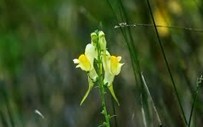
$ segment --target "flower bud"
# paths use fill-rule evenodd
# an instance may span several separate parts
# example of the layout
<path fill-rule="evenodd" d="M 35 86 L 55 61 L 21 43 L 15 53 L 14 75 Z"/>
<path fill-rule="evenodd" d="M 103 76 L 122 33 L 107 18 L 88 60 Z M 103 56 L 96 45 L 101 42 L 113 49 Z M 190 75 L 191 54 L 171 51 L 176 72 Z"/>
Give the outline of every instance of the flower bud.
<path fill-rule="evenodd" d="M 101 50 L 105 52 L 106 50 L 106 42 L 105 35 L 103 31 L 99 31 L 98 35 L 99 33 L 99 43 Z"/>
<path fill-rule="evenodd" d="M 91 33 L 90 37 L 91 35 L 91 44 L 95 46 L 96 46 L 97 40 L 97 35 L 94 31 L 93 33 Z"/>

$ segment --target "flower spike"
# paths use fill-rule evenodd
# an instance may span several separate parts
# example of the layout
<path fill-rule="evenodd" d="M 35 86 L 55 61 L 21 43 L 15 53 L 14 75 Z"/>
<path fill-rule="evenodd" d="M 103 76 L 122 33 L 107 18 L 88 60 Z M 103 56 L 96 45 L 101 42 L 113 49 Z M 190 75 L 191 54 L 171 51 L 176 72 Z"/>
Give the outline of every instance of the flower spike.
<path fill-rule="evenodd" d="M 81 70 L 86 71 L 88 76 L 88 85 L 89 83 L 88 89 L 83 98 L 80 104 L 81 106 L 85 100 L 90 92 L 94 85 L 94 83 L 92 82 L 96 81 L 96 79 L 98 76 L 96 72 L 93 63 L 94 65 L 94 60 L 97 56 L 96 47 L 91 44 L 87 44 L 86 48 L 85 49 L 85 54 L 81 54 L 78 59 L 74 59 L 73 62 L 78 65 L 76 65 L 76 68 L 81 68 Z"/>
<path fill-rule="evenodd" d="M 73 60 L 74 64 L 76 64 L 76 68 L 79 68 L 87 73 L 88 79 L 88 88 L 85 94 L 80 103 L 80 105 L 82 105 L 86 99 L 90 92 L 94 86 L 95 82 L 100 81 L 99 85 L 101 85 L 103 89 L 103 85 L 106 85 L 115 101 L 116 101 L 118 105 L 120 105 L 116 96 L 114 92 L 113 85 L 113 83 L 115 76 L 119 74 L 123 65 L 125 64 L 121 63 L 120 64 L 121 58 L 120 56 L 114 56 L 109 54 L 111 53 L 108 52 L 106 47 L 107 43 L 105 37 L 105 35 L 103 31 L 96 31 L 92 33 L 91 32 L 90 38 L 91 36 L 91 43 L 87 44 L 85 49 L 85 53 L 80 55 L 78 58 Z"/>
<path fill-rule="evenodd" d="M 116 98 L 113 88 L 113 83 L 114 77 L 120 73 L 121 69 L 121 68 L 124 64 L 125 63 L 120 63 L 121 59 L 121 58 L 119 55 L 118 57 L 114 56 L 110 56 L 110 55 L 107 51 L 106 55 L 107 53 L 107 57 L 106 61 L 104 60 L 103 59 L 103 64 L 105 72 L 104 83 L 107 84 L 109 90 L 114 99 L 117 103 L 119 105 L 118 99 Z"/>

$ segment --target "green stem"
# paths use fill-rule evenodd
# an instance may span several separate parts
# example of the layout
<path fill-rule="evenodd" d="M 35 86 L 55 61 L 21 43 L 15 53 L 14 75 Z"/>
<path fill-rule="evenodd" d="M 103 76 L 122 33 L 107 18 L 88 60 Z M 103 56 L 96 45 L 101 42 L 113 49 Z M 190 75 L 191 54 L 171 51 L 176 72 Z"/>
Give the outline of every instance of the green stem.
<path fill-rule="evenodd" d="M 105 99 L 105 90 L 103 85 L 104 84 L 100 82 L 99 87 L 100 85 L 100 93 L 102 104 L 103 109 L 102 110 L 102 114 L 104 115 L 105 119 L 105 125 L 106 127 L 110 127 L 110 118 L 107 111 Z M 100 81 L 102 81 L 101 79 Z"/>
<path fill-rule="evenodd" d="M 102 104 L 102 109 L 103 107 L 102 111 L 102 115 L 103 114 L 105 118 L 105 123 L 104 121 L 103 126 L 108 127 L 110 127 L 110 116 L 107 111 L 105 99 L 105 90 L 103 80 L 104 76 L 102 75 L 104 75 L 102 62 L 101 55 L 102 55 L 101 52 L 99 45 L 97 46 L 98 52 L 98 64 L 97 62 L 98 66 L 98 68 L 99 72 L 98 70 L 99 80 L 98 78 L 99 84 L 100 93 Z"/>

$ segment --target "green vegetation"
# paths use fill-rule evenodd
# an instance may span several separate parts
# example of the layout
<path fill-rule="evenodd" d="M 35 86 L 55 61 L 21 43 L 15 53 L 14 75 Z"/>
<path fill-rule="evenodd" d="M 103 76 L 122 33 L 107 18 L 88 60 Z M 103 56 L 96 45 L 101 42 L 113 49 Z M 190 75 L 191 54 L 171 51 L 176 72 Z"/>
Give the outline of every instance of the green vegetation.
<path fill-rule="evenodd" d="M 99 91 L 99 86 L 94 88 L 80 107 L 80 103 L 88 87 L 88 83 L 87 74 L 83 73 L 79 69 L 75 69 L 75 66 L 72 60 L 84 52 L 85 46 L 91 41 L 89 34 L 96 29 L 104 31 L 107 43 L 107 50 L 118 56 L 122 56 L 122 62 L 125 63 L 120 74 L 114 78 L 114 91 L 119 102 L 119 107 L 109 91 L 105 95 L 105 103 L 108 113 L 112 115 L 110 122 L 111 127 L 155 127 L 159 126 L 176 127 L 198 127 L 203 125 L 203 96 L 202 92 L 203 52 L 203 0 L 186 0 L 182 1 L 174 0 L 167 1 L 155 0 L 154 1 L 148 0 L 143 1 L 137 0 L 107 0 L 103 1 L 87 0 L 23 0 L 0 0 L 0 127 L 95 127 L 103 123 L 105 117 L 101 114 L 102 108 Z"/>

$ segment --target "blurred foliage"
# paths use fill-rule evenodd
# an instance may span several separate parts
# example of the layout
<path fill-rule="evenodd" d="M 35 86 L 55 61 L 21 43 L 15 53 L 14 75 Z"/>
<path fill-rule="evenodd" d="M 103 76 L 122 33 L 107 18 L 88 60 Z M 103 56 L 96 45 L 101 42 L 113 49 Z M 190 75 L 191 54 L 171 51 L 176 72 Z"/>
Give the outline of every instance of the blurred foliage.
<path fill-rule="evenodd" d="M 102 29 L 106 34 L 108 48 L 114 55 L 121 55 L 125 64 L 120 76 L 115 79 L 115 91 L 121 104 L 119 107 L 115 105 L 116 115 L 116 120 L 119 127 L 125 127 L 144 126 L 141 110 L 140 101 L 140 97 L 133 74 L 130 58 L 125 41 L 119 29 L 115 29 L 114 26 L 122 22 L 122 14 L 117 0 L 109 0 L 113 8 L 113 12 L 107 1 L 83 0 L 0 0 L 0 127 L 15 127 L 13 126 L 25 127 L 94 127 L 98 125 L 102 122 L 103 117 L 100 113 L 101 107 L 97 88 L 91 92 L 83 106 L 79 105 L 83 95 L 88 87 L 86 75 L 76 68 L 72 60 L 84 51 L 85 46 L 90 40 L 90 33 L 97 29 Z M 194 28 L 189 30 L 185 29 L 163 27 L 158 28 L 165 50 L 178 90 L 187 120 L 189 117 L 197 78 L 202 74 L 203 66 L 203 23 L 203 0 L 168 0 L 164 1 L 160 0 L 151 1 L 153 12 L 157 25 L 181 27 L 186 28 Z M 134 43 L 137 50 L 141 68 L 158 111 L 164 126 L 184 126 L 180 112 L 170 79 L 158 45 L 157 40 L 150 17 L 147 6 L 145 1 L 135 0 L 122 1 L 125 8 L 131 24 L 151 24 L 151 26 L 139 25 L 130 28 L 134 39 Z M 199 93 L 197 100 L 192 121 L 194 127 L 203 125 L 203 93 L 201 87 Z M 111 114 L 113 114 L 111 98 L 108 93 L 109 100 L 108 104 Z M 151 121 L 150 126 L 157 126 L 157 121 L 155 117 Z M 44 119 L 34 112 L 38 110 L 44 115 Z M 121 21 L 117 22 L 115 14 L 121 16 L 117 18 Z M 116 126 L 114 119 L 112 119 L 112 126 Z M 154 115 L 153 111 L 149 109 L 153 117 Z M 200 32 L 195 30 L 200 28 Z"/>

